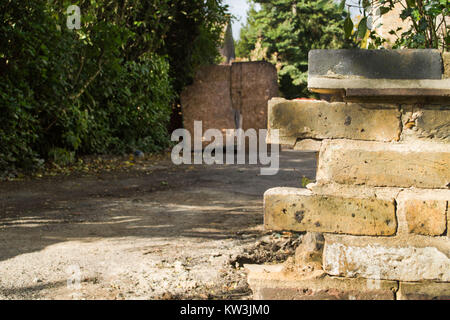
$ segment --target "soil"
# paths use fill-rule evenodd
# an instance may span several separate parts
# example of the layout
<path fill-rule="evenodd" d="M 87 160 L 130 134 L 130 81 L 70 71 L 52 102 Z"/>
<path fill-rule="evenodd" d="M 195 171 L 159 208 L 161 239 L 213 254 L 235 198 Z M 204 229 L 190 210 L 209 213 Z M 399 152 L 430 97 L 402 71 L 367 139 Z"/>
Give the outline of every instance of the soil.
<path fill-rule="evenodd" d="M 302 238 L 300 234 L 277 234 L 263 229 L 263 193 L 271 187 L 282 186 L 301 187 L 303 177 L 313 180 L 315 176 L 316 160 L 315 153 L 283 151 L 280 156 L 280 172 L 274 176 L 261 176 L 259 165 L 173 165 L 168 157 L 157 162 L 146 159 L 141 160 L 131 170 L 50 176 L 20 181 L 0 182 L 0 299 L 252 299 L 243 265 L 249 263 L 269 263 L 282 261 L 292 254 Z"/>

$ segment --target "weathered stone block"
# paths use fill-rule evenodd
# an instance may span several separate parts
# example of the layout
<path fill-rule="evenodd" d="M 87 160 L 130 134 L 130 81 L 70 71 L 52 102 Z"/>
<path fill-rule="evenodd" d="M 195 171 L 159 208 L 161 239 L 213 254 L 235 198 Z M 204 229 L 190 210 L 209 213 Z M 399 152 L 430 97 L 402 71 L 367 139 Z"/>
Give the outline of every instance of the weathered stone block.
<path fill-rule="evenodd" d="M 302 267 L 309 266 L 313 269 L 322 269 L 321 267 L 323 258 L 322 256 L 324 243 L 324 239 L 323 234 L 314 232 L 307 232 L 302 238 L 301 244 L 296 248 L 294 261 L 296 265 Z"/>
<path fill-rule="evenodd" d="M 433 188 L 448 188 L 450 181 L 450 144 L 417 142 L 407 144 L 395 143 L 387 143 L 363 141 L 337 140 L 323 140 L 319 159 L 317 181 L 321 183 L 332 182 L 344 184 L 376 186 Z"/>
<path fill-rule="evenodd" d="M 433 236 L 439 236 L 444 235 L 447 228 L 447 213 L 448 201 L 450 201 L 450 190 L 427 190 L 421 189 L 419 190 L 410 190 L 402 191 L 397 198 L 397 215 L 399 223 L 399 233 L 410 233 Z"/>
<path fill-rule="evenodd" d="M 407 281 L 416 281 L 431 280 L 445 282 L 450 282 L 450 243 L 447 237 L 435 238 L 416 236 L 385 238 L 355 237 L 349 236 L 326 235 L 323 256 L 323 268 L 329 274 L 334 276 L 357 277 L 376 279 Z"/>
<path fill-rule="evenodd" d="M 442 54 L 444 68 L 444 72 L 443 77 L 446 78 L 450 78 L 450 52 L 446 52 Z"/>
<path fill-rule="evenodd" d="M 338 79 L 318 77 L 308 78 L 308 89 L 313 92 L 332 95 L 338 97 L 341 101 L 357 103 L 396 103 L 413 104 L 417 103 L 424 104 L 448 104 L 450 100 L 450 79 L 434 80 L 401 80 L 379 79 Z"/>
<path fill-rule="evenodd" d="M 272 132 L 269 131 L 267 136 L 266 139 L 266 143 L 269 144 L 276 144 L 276 141 L 278 141 L 278 145 L 279 144 L 289 149 L 293 149 L 297 141 L 297 138 L 293 137 L 278 137 L 278 140 L 277 140 L 272 136 Z"/>
<path fill-rule="evenodd" d="M 399 103 L 400 101 L 410 103 L 448 102 L 450 98 L 450 79 L 443 79 L 442 62 L 443 60 L 438 50 L 416 50 L 312 50 L 309 54 L 309 66 L 308 89 L 314 92 L 342 96 L 342 101 L 387 102 Z"/>
<path fill-rule="evenodd" d="M 442 235 L 445 231 L 445 214 L 447 205 L 445 201 L 430 201 L 410 200 L 405 205 L 405 212 L 408 223 L 409 231 L 412 233 L 427 235 Z M 425 212 L 429 215 L 424 216 Z"/>
<path fill-rule="evenodd" d="M 450 93 L 450 79 L 433 80 L 427 79 L 416 80 L 378 79 L 333 78 L 323 77 L 310 77 L 308 80 L 308 89 L 314 92 L 325 94 L 339 94 L 352 97 L 361 97 L 382 96 L 382 95 L 395 97 L 410 96 L 441 96 L 448 97 Z"/>
<path fill-rule="evenodd" d="M 397 283 L 392 281 L 377 281 L 376 285 L 372 281 L 364 279 L 354 279 L 331 277 L 323 274 L 319 275 L 315 273 L 310 276 L 299 276 L 292 272 L 283 272 L 283 265 L 269 265 L 265 266 L 253 265 L 245 265 L 248 275 L 248 282 L 253 294 L 253 300 L 393 300 L 398 289 Z"/>
<path fill-rule="evenodd" d="M 366 102 L 386 101 L 396 103 L 448 103 L 450 99 L 450 81 L 446 80 L 392 80 L 388 81 L 384 80 L 371 80 L 359 81 L 353 80 L 345 81 L 345 97 L 342 101 L 353 102 Z M 343 85 L 332 80 L 333 83 L 339 87 Z"/>
<path fill-rule="evenodd" d="M 294 146 L 294 150 L 301 151 L 313 151 L 317 152 L 320 151 L 321 145 L 321 140 L 305 139 L 301 139 L 303 140 L 297 140 L 295 145 Z"/>
<path fill-rule="evenodd" d="M 266 229 L 277 230 L 328 232 L 342 234 L 365 235 L 394 235 L 397 227 L 394 201 L 374 198 L 349 197 L 322 195 L 317 195 L 306 189 L 292 188 L 273 188 L 264 193 L 264 221 Z"/>
<path fill-rule="evenodd" d="M 450 300 L 450 283 L 423 282 L 417 283 L 410 283 L 400 282 L 399 289 L 397 296 L 397 300 Z"/>
<path fill-rule="evenodd" d="M 418 139 L 426 139 L 450 143 L 450 105 L 444 106 L 423 106 L 419 108 L 412 106 L 404 105 L 402 108 L 402 127 L 403 127 L 401 139 L 405 141 L 410 141 Z"/>
<path fill-rule="evenodd" d="M 317 183 L 311 183 L 305 186 L 315 194 L 334 196 L 349 198 L 376 198 L 381 200 L 385 200 L 391 202 L 395 200 L 400 192 L 404 189 L 400 188 L 388 187 L 372 187 L 361 185 L 351 185 L 339 184 L 330 182 L 325 184 Z"/>
<path fill-rule="evenodd" d="M 315 77 L 319 76 L 333 78 L 344 78 L 349 77 L 373 79 L 441 79 L 442 75 L 442 58 L 439 50 L 422 50 L 418 49 L 406 50 L 361 50 L 343 49 L 341 50 L 311 50 L 309 53 L 308 67 L 309 77 Z"/>
<path fill-rule="evenodd" d="M 376 104 L 358 104 L 337 102 L 331 103 L 324 101 L 318 101 L 287 100 L 279 98 L 275 98 L 269 101 L 269 130 L 279 129 L 280 137 L 292 137 L 306 139 L 312 139 L 343 138 L 363 140 L 391 141 L 400 139 L 400 113 L 396 105 Z"/>

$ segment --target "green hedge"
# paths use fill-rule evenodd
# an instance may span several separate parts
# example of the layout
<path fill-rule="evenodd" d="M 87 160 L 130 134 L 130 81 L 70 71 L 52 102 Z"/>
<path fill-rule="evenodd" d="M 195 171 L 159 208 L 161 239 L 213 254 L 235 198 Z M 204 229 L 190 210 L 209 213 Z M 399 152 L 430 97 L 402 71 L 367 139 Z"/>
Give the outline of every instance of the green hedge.
<path fill-rule="evenodd" d="M 139 149 L 145 152 L 158 151 L 168 146 L 169 140 L 167 129 L 171 114 L 182 89 L 191 79 L 198 65 L 216 61 L 218 54 L 217 49 L 224 24 L 228 22 L 227 6 L 223 5 L 221 0 L 155 0 L 151 1 L 131 0 L 8 0 L 0 2 L 0 176 L 8 175 L 18 170 L 34 170 L 48 160 L 64 164 L 70 163 L 79 154 L 124 153 Z M 82 17 L 81 30 L 70 30 L 66 27 L 67 7 L 74 4 L 81 8 Z"/>
<path fill-rule="evenodd" d="M 21 170 L 34 170 L 48 160 L 64 164 L 72 162 L 76 156 L 84 154 L 127 153 L 137 149 L 147 152 L 162 150 L 169 145 L 168 125 L 180 92 L 190 80 L 199 64 L 215 62 L 218 55 L 217 49 L 224 24 L 228 22 L 227 7 L 219 0 L 155 0 L 151 1 L 131 0 L 7 0 L 0 2 L 0 177 Z M 68 5 L 79 5 L 82 17 L 80 30 L 69 30 L 66 26 Z"/>

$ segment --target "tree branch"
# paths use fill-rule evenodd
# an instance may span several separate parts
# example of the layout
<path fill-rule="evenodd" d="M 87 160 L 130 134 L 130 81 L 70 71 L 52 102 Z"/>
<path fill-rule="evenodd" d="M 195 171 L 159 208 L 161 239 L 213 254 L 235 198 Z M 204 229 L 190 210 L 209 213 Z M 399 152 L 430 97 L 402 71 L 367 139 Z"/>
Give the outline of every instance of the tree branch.
<path fill-rule="evenodd" d="M 103 50 L 102 53 L 99 59 L 98 64 L 98 69 L 85 83 L 81 88 L 81 90 L 76 94 L 69 96 L 69 99 L 74 100 L 80 97 L 85 91 L 88 87 L 95 79 L 100 73 L 102 69 L 103 59 Z"/>

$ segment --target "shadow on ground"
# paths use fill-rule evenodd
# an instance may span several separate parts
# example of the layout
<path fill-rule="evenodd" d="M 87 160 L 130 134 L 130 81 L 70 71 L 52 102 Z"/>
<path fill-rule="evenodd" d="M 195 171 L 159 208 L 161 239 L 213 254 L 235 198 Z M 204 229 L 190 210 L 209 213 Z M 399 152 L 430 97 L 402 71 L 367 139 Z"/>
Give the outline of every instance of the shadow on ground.
<path fill-rule="evenodd" d="M 252 228 L 263 223 L 262 208 L 263 193 L 271 187 L 282 186 L 301 187 L 303 175 L 312 180 L 315 175 L 315 154 L 290 151 L 283 151 L 280 157 L 280 172 L 273 176 L 260 176 L 259 165 L 225 165 L 175 166 L 167 161 L 166 168 L 157 170 L 149 174 L 140 172 L 113 174 L 105 174 L 97 177 L 53 178 L 29 182 L 6 182 L 0 184 L 0 237 L 1 241 L 0 260 L 4 260 L 23 253 L 39 250 L 57 242 L 78 239 L 87 241 L 91 238 L 124 237 L 171 237 L 184 236 L 211 239 L 225 239 L 239 231 Z"/>
<path fill-rule="evenodd" d="M 144 258 L 147 253 L 164 252 L 165 246 L 182 247 L 185 253 L 189 248 L 185 245 L 189 240 L 205 247 L 210 243 L 221 244 L 220 240 L 249 238 L 262 232 L 263 218 L 263 193 L 269 188 L 279 186 L 301 187 L 303 177 L 313 180 L 315 176 L 316 154 L 291 151 L 283 151 L 280 156 L 280 172 L 273 176 L 261 176 L 259 165 L 189 165 L 175 166 L 168 160 L 155 170 L 112 173 L 80 177 L 55 177 L 29 181 L 0 183 L 0 268 L 14 268 L 15 263 L 23 265 L 15 270 L 8 270 L 11 277 L 19 272 L 30 273 L 28 264 L 56 267 L 62 261 L 71 261 L 71 252 L 77 249 L 78 261 L 98 250 L 108 252 L 116 250 L 137 250 Z M 12 280 L 8 282 L 4 278 L 2 286 L 11 292 L 21 292 L 25 287 L 37 291 L 47 284 L 31 283 L 25 279 L 18 285 Z M 113 247 L 97 248 L 93 243 L 109 241 Z M 46 255 L 40 253 L 47 248 L 61 245 Z M 121 242 L 127 243 L 126 249 L 119 249 Z M 37 261 L 44 257 L 53 261 Z M 65 247 L 67 242 L 73 245 Z M 59 283 L 59 278 L 52 281 Z M 125 255 L 120 259 L 128 259 Z"/>

